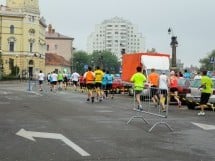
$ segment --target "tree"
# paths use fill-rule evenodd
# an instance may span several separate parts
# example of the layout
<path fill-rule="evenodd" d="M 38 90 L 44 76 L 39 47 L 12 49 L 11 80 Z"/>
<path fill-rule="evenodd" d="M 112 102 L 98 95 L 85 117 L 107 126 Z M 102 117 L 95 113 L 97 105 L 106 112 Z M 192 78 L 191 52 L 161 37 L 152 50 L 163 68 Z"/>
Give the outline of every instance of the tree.
<path fill-rule="evenodd" d="M 110 52 L 106 51 L 98 52 L 93 52 L 92 54 L 88 54 L 84 51 L 78 51 L 73 53 L 73 59 L 71 59 L 71 65 L 73 73 L 75 70 L 79 73 L 84 73 L 86 69 L 85 67 L 91 66 L 94 70 L 96 66 L 98 66 L 102 69 L 108 70 L 111 73 L 119 73 L 120 65 L 120 63 L 115 55 Z"/>
<path fill-rule="evenodd" d="M 102 69 L 105 69 L 107 72 L 107 70 L 111 73 L 119 73 L 120 64 L 117 57 L 115 55 L 108 51 L 103 51 L 101 52 L 95 52 L 91 54 L 93 55 L 90 55 L 90 64 L 94 69 L 97 65 L 98 66 Z"/>
<path fill-rule="evenodd" d="M 210 70 L 211 71 L 215 69 L 215 50 L 212 51 L 212 52 L 207 55 L 208 56 L 202 59 L 199 60 L 201 61 L 199 61 L 201 65 L 201 69 Z M 212 63 L 211 60 L 213 57 L 214 59 L 214 60 Z"/>
<path fill-rule="evenodd" d="M 89 64 L 89 55 L 84 51 L 76 51 L 78 52 L 74 52 L 73 57 L 71 60 L 71 67 L 72 67 L 71 71 L 73 72 L 75 71 L 79 73 L 84 73 L 85 71 L 84 67 Z"/>

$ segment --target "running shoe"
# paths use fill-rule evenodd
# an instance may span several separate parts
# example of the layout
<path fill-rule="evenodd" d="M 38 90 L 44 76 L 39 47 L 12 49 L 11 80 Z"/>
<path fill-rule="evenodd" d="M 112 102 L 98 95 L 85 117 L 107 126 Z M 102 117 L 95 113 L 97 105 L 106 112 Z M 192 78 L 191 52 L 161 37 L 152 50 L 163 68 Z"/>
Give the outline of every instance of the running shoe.
<path fill-rule="evenodd" d="M 181 106 L 181 100 L 178 104 L 179 109 Z"/>
<path fill-rule="evenodd" d="M 143 109 L 142 105 L 138 105 L 138 110 L 143 111 Z"/>
<path fill-rule="evenodd" d="M 94 103 L 94 97 L 91 97 L 91 102 Z"/>
<path fill-rule="evenodd" d="M 204 116 L 205 114 L 205 112 L 201 111 L 198 113 L 198 116 Z"/>

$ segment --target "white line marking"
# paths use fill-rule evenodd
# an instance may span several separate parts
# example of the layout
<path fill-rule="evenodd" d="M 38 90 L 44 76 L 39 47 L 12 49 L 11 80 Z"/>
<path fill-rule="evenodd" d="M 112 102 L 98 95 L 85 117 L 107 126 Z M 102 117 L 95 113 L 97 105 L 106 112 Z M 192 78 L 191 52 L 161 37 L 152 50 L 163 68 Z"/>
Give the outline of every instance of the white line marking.
<path fill-rule="evenodd" d="M 94 112 L 105 113 L 112 113 L 114 111 L 108 110 L 98 110 Z"/>
<path fill-rule="evenodd" d="M 36 137 L 41 138 L 54 139 L 58 139 L 62 141 L 70 147 L 72 148 L 82 156 L 90 156 L 90 154 L 85 151 L 80 147 L 76 144 L 71 141 L 61 134 L 55 133 L 48 133 L 42 132 L 26 131 L 25 129 L 21 129 L 15 134 L 17 135 L 36 142 L 37 141 L 33 138 Z"/>
<path fill-rule="evenodd" d="M 193 124 L 205 130 L 215 130 L 215 125 L 211 125 L 199 123 L 192 122 L 192 124 Z"/>

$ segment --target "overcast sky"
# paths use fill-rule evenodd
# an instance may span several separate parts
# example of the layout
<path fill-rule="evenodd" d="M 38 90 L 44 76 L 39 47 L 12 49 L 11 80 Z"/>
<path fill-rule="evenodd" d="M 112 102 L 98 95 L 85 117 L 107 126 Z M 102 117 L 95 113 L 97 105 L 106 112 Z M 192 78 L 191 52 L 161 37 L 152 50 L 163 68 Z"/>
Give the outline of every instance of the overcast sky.
<path fill-rule="evenodd" d="M 96 24 L 100 24 L 103 20 L 112 18 L 117 16 L 129 21 L 138 26 L 139 32 L 141 32 L 145 38 L 145 48 L 148 49 L 155 48 L 157 52 L 166 53 L 171 54 L 170 42 L 171 38 L 167 31 L 170 26 L 173 30 L 174 34 L 177 38 L 179 44 L 177 48 L 177 58 L 181 60 L 186 66 L 195 65 L 199 66 L 199 59 L 206 57 L 215 47 L 215 0 L 39 0 L 41 16 L 43 16 L 46 20 L 47 24 L 52 24 L 53 28 L 55 28 L 56 32 L 75 38 L 74 43 L 74 47 L 78 50 L 86 50 L 86 40 L 90 33 L 94 31 Z M 6 4 L 6 0 L 0 0 L 1 4 Z"/>

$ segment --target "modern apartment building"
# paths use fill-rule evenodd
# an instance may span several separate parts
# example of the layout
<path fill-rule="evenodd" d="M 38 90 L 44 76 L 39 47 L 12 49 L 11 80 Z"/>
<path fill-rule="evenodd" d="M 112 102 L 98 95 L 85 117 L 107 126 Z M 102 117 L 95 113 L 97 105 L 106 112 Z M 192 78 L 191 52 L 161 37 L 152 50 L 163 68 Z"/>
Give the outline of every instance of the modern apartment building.
<path fill-rule="evenodd" d="M 41 70 L 45 70 L 45 54 L 46 50 L 45 31 L 47 26 L 43 17 L 40 17 L 39 4 L 38 0 L 6 0 L 6 6 L 2 5 L 0 7 L 0 51 L 2 56 L 1 67 L 1 74 L 5 75 L 9 75 L 15 67 L 19 67 L 16 74 L 21 77 L 34 76 Z"/>
<path fill-rule="evenodd" d="M 87 50 L 89 53 L 93 53 L 95 51 L 99 52 L 100 51 L 109 51 L 115 54 L 119 59 L 120 60 L 121 59 L 121 55 L 123 50 L 127 53 L 140 52 L 144 52 L 144 38 L 140 32 L 138 32 L 138 28 L 130 22 L 121 18 L 117 17 L 113 17 L 115 18 L 104 20 L 101 24 L 97 25 L 96 24 L 95 31 L 89 35 L 87 42 Z"/>

